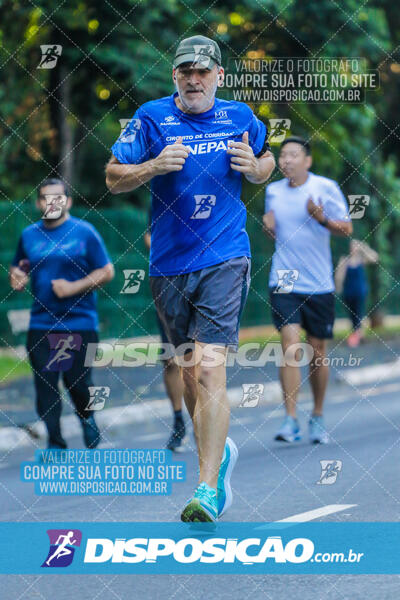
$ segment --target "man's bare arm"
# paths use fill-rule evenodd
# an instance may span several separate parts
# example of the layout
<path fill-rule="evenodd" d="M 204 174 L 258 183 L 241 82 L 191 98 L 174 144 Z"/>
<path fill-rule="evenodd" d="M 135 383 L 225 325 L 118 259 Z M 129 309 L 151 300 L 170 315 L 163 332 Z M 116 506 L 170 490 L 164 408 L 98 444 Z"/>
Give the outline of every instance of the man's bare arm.
<path fill-rule="evenodd" d="M 173 171 L 178 171 L 182 170 L 190 151 L 188 147 L 182 144 L 182 137 L 178 137 L 175 143 L 164 147 L 160 154 L 154 158 L 139 164 L 121 164 L 113 155 L 106 167 L 106 184 L 110 192 L 113 194 L 132 191 L 151 180 L 153 177 L 166 174 Z"/>
<path fill-rule="evenodd" d="M 11 265 L 9 269 L 9 279 L 10 285 L 13 290 L 19 291 L 23 291 L 29 281 L 29 276 L 26 271 L 21 268 L 23 261 L 20 261 L 18 266 Z"/>
<path fill-rule="evenodd" d="M 95 289 L 100 287 L 114 278 L 115 274 L 113 263 L 109 263 L 102 267 L 94 270 L 85 277 L 74 282 L 75 286 L 75 294 L 81 294 L 89 290 Z"/>
<path fill-rule="evenodd" d="M 261 184 L 267 181 L 271 175 L 274 170 L 276 165 L 274 157 L 271 151 L 266 151 L 260 158 L 256 158 L 257 164 L 255 172 L 253 175 L 247 174 L 245 176 L 248 181 L 255 184 Z"/>
<path fill-rule="evenodd" d="M 149 231 L 146 231 L 143 237 L 144 243 L 147 249 L 150 250 L 151 244 L 151 235 Z"/>
<path fill-rule="evenodd" d="M 242 136 L 242 141 L 238 142 L 229 140 L 227 153 L 231 156 L 231 168 L 236 171 L 241 172 L 249 182 L 256 184 L 264 183 L 269 178 L 275 167 L 275 160 L 272 152 L 267 151 L 259 158 L 255 157 L 253 150 L 249 144 L 249 134 L 247 130 Z"/>
<path fill-rule="evenodd" d="M 307 203 L 307 210 L 311 217 L 312 217 L 321 225 L 327 228 L 331 233 L 335 235 L 344 237 L 348 237 L 352 234 L 353 230 L 353 226 L 351 221 L 337 220 L 332 220 L 325 217 L 323 209 L 322 201 L 320 198 L 318 204 L 314 203 L 313 199 L 310 197 Z"/>
<path fill-rule="evenodd" d="M 273 239 L 275 239 L 276 235 L 275 224 L 275 219 L 274 212 L 271 210 L 263 215 L 263 229 L 266 234 Z"/>
<path fill-rule="evenodd" d="M 102 267 L 94 270 L 84 277 L 78 280 L 70 281 L 63 279 L 51 280 L 53 293 L 59 298 L 64 298 L 87 292 L 100 287 L 114 278 L 114 268 L 111 262 Z"/>
<path fill-rule="evenodd" d="M 329 219 L 325 219 L 324 226 L 334 235 L 342 237 L 350 237 L 353 231 L 353 226 L 351 221 L 336 221 Z"/>
<path fill-rule="evenodd" d="M 364 261 L 366 263 L 376 264 L 378 262 L 379 258 L 379 254 L 374 250 L 367 244 L 365 242 L 359 241 L 358 242 L 359 250 Z"/>
<path fill-rule="evenodd" d="M 122 164 L 117 160 L 115 156 L 112 156 L 106 167 L 106 186 L 112 194 L 115 194 L 132 191 L 151 180 L 157 174 L 153 159 L 140 164 Z"/>

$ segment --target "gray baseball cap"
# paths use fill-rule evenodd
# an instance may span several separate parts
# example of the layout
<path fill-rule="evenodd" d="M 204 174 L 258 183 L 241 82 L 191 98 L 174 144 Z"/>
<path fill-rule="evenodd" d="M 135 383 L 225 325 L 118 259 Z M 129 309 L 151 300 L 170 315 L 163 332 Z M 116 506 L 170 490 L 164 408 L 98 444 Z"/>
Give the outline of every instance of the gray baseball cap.
<path fill-rule="evenodd" d="M 187 38 L 181 41 L 178 46 L 175 55 L 173 65 L 175 68 L 185 63 L 191 63 L 199 68 L 204 68 L 211 70 L 215 64 L 220 65 L 222 61 L 220 48 L 214 40 L 204 36 L 199 35 Z"/>

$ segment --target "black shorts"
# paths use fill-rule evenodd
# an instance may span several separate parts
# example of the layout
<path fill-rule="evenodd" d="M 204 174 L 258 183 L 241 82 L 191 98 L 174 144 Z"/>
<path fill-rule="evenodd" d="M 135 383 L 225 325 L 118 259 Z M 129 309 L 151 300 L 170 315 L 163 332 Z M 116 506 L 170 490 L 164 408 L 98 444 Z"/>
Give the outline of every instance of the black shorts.
<path fill-rule="evenodd" d="M 335 300 L 333 292 L 329 293 L 315 294 L 285 293 L 274 293 L 275 288 L 270 288 L 270 300 L 272 316 L 275 327 L 280 331 L 282 327 L 288 324 L 299 324 L 312 336 L 321 339 L 328 339 L 333 337 L 334 313 L 334 308 Z"/>

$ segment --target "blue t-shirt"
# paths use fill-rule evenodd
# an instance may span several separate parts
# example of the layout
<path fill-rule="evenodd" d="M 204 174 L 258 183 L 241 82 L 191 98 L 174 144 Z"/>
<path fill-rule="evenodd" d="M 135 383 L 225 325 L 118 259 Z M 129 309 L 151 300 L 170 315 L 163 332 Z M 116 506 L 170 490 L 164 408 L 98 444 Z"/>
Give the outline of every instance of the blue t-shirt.
<path fill-rule="evenodd" d="M 176 275 L 191 272 L 241 256 L 250 256 L 250 247 L 246 228 L 246 209 L 240 198 L 242 182 L 242 175 L 230 167 L 231 155 L 227 154 L 227 140 L 242 141 L 243 132 L 249 131 L 249 143 L 255 155 L 259 154 L 263 148 L 267 133 L 265 126 L 245 103 L 216 99 L 213 108 L 201 114 L 186 114 L 175 105 L 176 94 L 143 104 L 138 110 L 111 150 L 121 164 L 138 164 L 158 156 L 165 146 L 174 143 L 177 137 L 182 136 L 183 144 L 191 148 L 182 170 L 155 177 L 151 180 L 152 212 L 150 267 L 150 276 Z"/>
<path fill-rule="evenodd" d="M 333 273 L 330 243 L 330 233 L 328 229 L 317 222 L 307 211 L 307 203 L 310 196 L 317 205 L 321 200 L 325 217 L 332 220 L 349 221 L 348 207 L 345 199 L 337 183 L 330 179 L 309 172 L 308 177 L 303 185 L 292 188 L 286 178 L 269 184 L 266 189 L 265 204 L 265 214 L 272 210 L 275 220 L 275 252 L 273 256 L 269 282 L 270 287 L 276 287 L 280 278 L 284 275 L 284 271 L 294 271 L 296 279 L 293 288 L 294 293 L 320 294 L 334 291 Z"/>
<path fill-rule="evenodd" d="M 24 229 L 20 238 L 15 256 L 12 264 L 17 267 L 20 260 L 28 258 L 29 262 L 32 295 L 34 299 L 31 311 L 30 329 L 48 329 L 73 331 L 86 330 L 96 330 L 98 326 L 98 318 L 96 310 L 96 292 L 92 291 L 66 298 L 59 298 L 53 293 L 51 281 L 55 279 L 63 279 L 74 281 L 86 277 L 90 272 L 111 262 L 103 241 L 96 229 L 88 222 L 70 216 L 64 223 L 53 229 L 46 228 L 41 220 Z"/>

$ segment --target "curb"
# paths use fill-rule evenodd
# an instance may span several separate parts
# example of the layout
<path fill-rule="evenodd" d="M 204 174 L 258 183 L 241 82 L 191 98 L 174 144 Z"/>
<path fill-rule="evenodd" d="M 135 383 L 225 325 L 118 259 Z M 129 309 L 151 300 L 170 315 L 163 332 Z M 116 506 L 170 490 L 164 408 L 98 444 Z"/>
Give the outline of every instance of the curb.
<path fill-rule="evenodd" d="M 394 361 L 370 366 L 344 370 L 339 372 L 337 376 L 338 379 L 350 385 L 355 386 L 361 384 L 374 383 L 398 378 L 400 362 L 400 358 Z"/>

